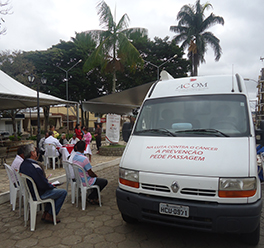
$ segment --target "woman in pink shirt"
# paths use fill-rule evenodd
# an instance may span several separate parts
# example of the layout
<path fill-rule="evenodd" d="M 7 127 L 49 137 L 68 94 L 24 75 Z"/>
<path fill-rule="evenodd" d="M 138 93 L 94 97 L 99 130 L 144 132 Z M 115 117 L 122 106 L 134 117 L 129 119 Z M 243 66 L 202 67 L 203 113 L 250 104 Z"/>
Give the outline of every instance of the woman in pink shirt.
<path fill-rule="evenodd" d="M 91 154 L 92 154 L 91 152 L 90 145 L 89 145 L 92 139 L 92 136 L 90 132 L 88 132 L 86 128 L 83 128 L 84 133 L 83 138 L 84 142 L 85 141 L 87 148 L 86 146 L 86 151 L 88 152 L 90 163 L 91 161 Z"/>

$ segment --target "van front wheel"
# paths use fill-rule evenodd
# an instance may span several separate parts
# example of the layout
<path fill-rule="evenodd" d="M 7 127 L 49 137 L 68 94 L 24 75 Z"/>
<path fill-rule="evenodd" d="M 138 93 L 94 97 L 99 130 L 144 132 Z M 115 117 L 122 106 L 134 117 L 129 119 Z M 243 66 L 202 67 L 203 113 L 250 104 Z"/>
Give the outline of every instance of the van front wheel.
<path fill-rule="evenodd" d="M 129 224 L 134 224 L 138 222 L 137 219 L 134 218 L 129 216 L 122 213 L 122 217 L 125 222 Z"/>
<path fill-rule="evenodd" d="M 251 233 L 247 233 L 241 234 L 242 236 L 243 241 L 248 244 L 250 245 L 254 245 L 254 246 L 258 244 L 259 243 L 260 229 L 260 224 L 258 224 L 258 227 L 252 232 Z"/>

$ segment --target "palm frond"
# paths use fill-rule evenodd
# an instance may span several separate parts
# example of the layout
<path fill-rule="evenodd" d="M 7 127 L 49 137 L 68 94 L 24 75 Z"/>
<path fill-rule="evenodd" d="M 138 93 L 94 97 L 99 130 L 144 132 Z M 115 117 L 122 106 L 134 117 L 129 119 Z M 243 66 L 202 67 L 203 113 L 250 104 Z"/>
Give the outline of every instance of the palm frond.
<path fill-rule="evenodd" d="M 218 16 L 215 16 L 212 12 L 203 22 L 201 26 L 201 32 L 202 32 L 207 29 L 216 24 L 219 24 L 224 25 L 224 19 L 222 17 Z"/>
<path fill-rule="evenodd" d="M 119 21 L 116 27 L 117 32 L 118 31 L 121 31 L 128 28 L 130 19 L 129 18 L 127 14 L 124 14 Z"/>
<path fill-rule="evenodd" d="M 97 6 L 98 11 L 97 13 L 99 16 L 100 26 L 111 31 L 115 24 L 113 16 L 111 12 L 111 10 L 109 6 L 104 2 L 106 1 L 100 1 Z"/>
<path fill-rule="evenodd" d="M 110 59 L 106 59 L 106 55 L 108 51 L 107 52 L 106 45 L 108 41 L 108 38 L 106 38 L 96 49 L 88 58 L 85 62 L 83 68 L 84 72 L 88 72 L 89 71 L 95 67 L 100 66 L 102 71 L 106 66 L 107 64 Z"/>
<path fill-rule="evenodd" d="M 215 56 L 215 60 L 218 61 L 220 59 L 222 52 L 222 50 L 220 44 L 220 40 L 216 37 L 211 32 L 207 32 L 203 34 L 203 37 L 205 41 L 209 44 L 210 44 L 214 51 Z"/>
<path fill-rule="evenodd" d="M 141 57 L 139 52 L 129 40 L 123 32 L 121 32 L 118 37 L 119 47 L 118 53 L 118 57 L 121 59 L 122 63 L 125 63 L 129 65 L 131 70 L 131 71 L 135 70 L 137 66 L 142 66 L 144 63 L 143 59 Z"/>

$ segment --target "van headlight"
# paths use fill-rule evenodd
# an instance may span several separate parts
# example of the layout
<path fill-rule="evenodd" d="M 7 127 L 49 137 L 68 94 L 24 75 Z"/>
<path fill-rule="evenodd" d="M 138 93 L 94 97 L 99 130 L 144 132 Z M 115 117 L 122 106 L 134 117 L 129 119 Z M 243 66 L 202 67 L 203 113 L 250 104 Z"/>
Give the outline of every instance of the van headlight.
<path fill-rule="evenodd" d="M 219 178 L 219 187 L 218 196 L 221 197 L 227 197 L 232 198 L 251 197 L 255 195 L 257 186 L 257 181 L 255 177 L 251 177 L 253 178 Z"/>
<path fill-rule="evenodd" d="M 119 182 L 124 185 L 136 188 L 139 188 L 139 172 L 134 170 L 130 170 L 122 168 L 119 168 Z"/>

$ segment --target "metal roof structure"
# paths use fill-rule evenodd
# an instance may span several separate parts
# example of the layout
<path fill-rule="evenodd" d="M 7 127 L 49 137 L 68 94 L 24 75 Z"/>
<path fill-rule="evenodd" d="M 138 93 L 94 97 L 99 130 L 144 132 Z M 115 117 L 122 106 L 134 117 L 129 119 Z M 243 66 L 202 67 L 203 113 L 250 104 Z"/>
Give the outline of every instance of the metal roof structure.
<path fill-rule="evenodd" d="M 148 83 L 135 87 L 116 93 L 99 97 L 97 98 L 91 99 L 90 101 L 86 101 L 82 103 L 83 109 L 84 111 L 88 111 L 96 113 L 105 114 L 111 113 L 123 115 L 124 114 L 131 114 L 133 109 L 140 107 L 145 97 L 145 96 L 153 83 L 153 82 L 149 83 Z"/>
<path fill-rule="evenodd" d="M 88 111 L 96 113 L 105 114 L 111 113 L 123 115 L 123 114 L 128 115 L 132 114 L 132 110 L 136 108 L 140 107 L 147 93 L 154 82 L 151 82 L 135 87 L 116 93 L 96 98 L 92 99 L 89 101 L 83 102 L 82 106 L 84 111 Z M 173 79 L 173 78 L 166 70 L 162 70 L 160 74 L 160 81 L 163 81 Z"/>

